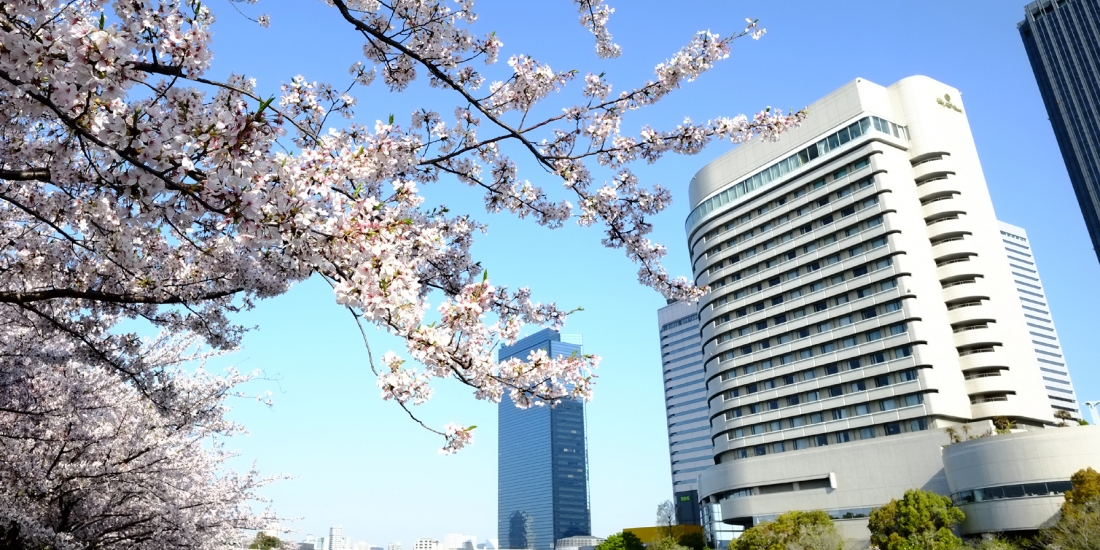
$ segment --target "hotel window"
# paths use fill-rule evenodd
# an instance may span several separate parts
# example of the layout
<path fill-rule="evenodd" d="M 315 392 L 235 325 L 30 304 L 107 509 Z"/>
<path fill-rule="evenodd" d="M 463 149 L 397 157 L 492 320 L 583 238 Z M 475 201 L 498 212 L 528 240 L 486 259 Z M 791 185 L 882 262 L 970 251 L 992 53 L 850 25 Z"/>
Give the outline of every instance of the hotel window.
<path fill-rule="evenodd" d="M 905 396 L 905 406 L 915 406 L 922 403 L 922 396 L 919 394 L 913 394 Z"/>
<path fill-rule="evenodd" d="M 868 404 L 864 403 L 863 404 L 859 404 L 854 407 L 854 415 L 859 416 L 870 414 L 870 408 Z"/>
<path fill-rule="evenodd" d="M 901 432 L 900 423 L 896 422 L 892 422 L 884 424 L 885 432 L 887 436 L 900 434 Z"/>
<path fill-rule="evenodd" d="M 813 438 L 814 440 L 815 446 L 828 446 L 828 440 L 826 435 L 818 435 Z"/>
<path fill-rule="evenodd" d="M 883 399 L 880 403 L 880 410 L 885 411 L 893 410 L 897 408 L 897 401 L 893 398 Z"/>
<path fill-rule="evenodd" d="M 811 369 L 812 370 L 807 370 L 802 372 L 802 379 L 805 380 L 811 380 L 815 378 L 815 371 Z"/>
<path fill-rule="evenodd" d="M 835 437 L 835 441 L 838 443 L 844 443 L 852 441 L 850 435 L 848 431 L 844 431 L 840 432 L 834 433 Z"/>
<path fill-rule="evenodd" d="M 805 393 L 806 402 L 814 402 L 819 400 L 819 392 L 816 390 Z"/>
<path fill-rule="evenodd" d="M 859 432 L 861 440 L 868 439 L 874 439 L 874 429 L 875 428 L 871 427 L 860 428 Z"/>
<path fill-rule="evenodd" d="M 797 416 L 789 419 L 789 424 L 791 428 L 795 428 L 803 426 L 805 422 L 802 416 Z"/>
<path fill-rule="evenodd" d="M 793 446 L 795 450 L 806 449 L 808 446 L 808 441 L 804 438 L 800 438 L 793 441 Z"/>
<path fill-rule="evenodd" d="M 859 392 L 866 391 L 866 384 L 864 380 L 858 380 L 851 383 L 851 392 Z"/>
<path fill-rule="evenodd" d="M 876 387 L 884 387 L 890 385 L 890 380 L 889 375 L 881 375 L 875 377 L 874 380 Z"/>
<path fill-rule="evenodd" d="M 860 368 L 861 364 L 859 358 L 854 358 L 847 361 L 847 363 L 849 370 L 854 370 Z"/>
<path fill-rule="evenodd" d="M 843 395 L 843 390 L 841 386 L 837 385 L 838 386 L 832 386 L 827 389 L 829 397 L 835 397 Z"/>
<path fill-rule="evenodd" d="M 836 374 L 839 372 L 838 368 L 836 364 L 831 364 L 824 367 L 825 374 L 828 375 Z"/>

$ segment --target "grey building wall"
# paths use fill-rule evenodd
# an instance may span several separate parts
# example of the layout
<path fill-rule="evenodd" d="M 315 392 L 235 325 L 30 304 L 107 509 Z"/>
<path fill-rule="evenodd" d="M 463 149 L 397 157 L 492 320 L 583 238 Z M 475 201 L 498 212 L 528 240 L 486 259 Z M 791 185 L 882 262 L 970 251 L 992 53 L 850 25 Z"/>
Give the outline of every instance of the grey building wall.
<path fill-rule="evenodd" d="M 1100 0 L 1039 0 L 1024 7 L 1025 19 L 1018 26 L 1058 143 L 1096 252 L 1100 256 L 1100 79 L 1100 43 Z"/>
<path fill-rule="evenodd" d="M 673 486 L 673 499 L 677 508 L 678 521 L 682 524 L 699 524 L 700 520 L 697 478 L 700 472 L 713 465 L 706 389 L 698 315 L 695 303 L 674 302 L 658 310 L 658 317 L 669 444 L 670 464 Z"/>
<path fill-rule="evenodd" d="M 1040 276 L 1037 259 L 1024 229 L 1000 221 L 1000 230 L 1010 270 L 1017 292 L 1047 393 L 1053 410 L 1069 412 L 1074 418 L 1081 418 L 1076 396 Z"/>
<path fill-rule="evenodd" d="M 498 437 L 498 536 L 501 546 L 512 549 L 552 550 L 557 539 L 592 533 L 588 496 L 585 422 L 583 402 L 570 400 L 563 401 L 556 405 L 519 409 L 506 397 L 498 407 L 499 430 Z M 531 351 L 544 348 L 551 357 L 582 352 L 579 337 L 564 336 L 548 328 L 518 341 L 512 346 L 504 346 L 498 355 L 501 361 L 514 357 L 525 359 Z"/>
<path fill-rule="evenodd" d="M 1071 488 L 1070 477 L 1080 469 L 1100 466 L 1100 426 L 1074 426 L 1065 428 L 1038 430 L 985 437 L 946 446 L 943 450 L 943 464 L 952 498 L 967 516 L 961 527 L 963 534 L 1014 531 L 1031 531 L 1056 518 L 1064 499 L 1064 492 Z"/>

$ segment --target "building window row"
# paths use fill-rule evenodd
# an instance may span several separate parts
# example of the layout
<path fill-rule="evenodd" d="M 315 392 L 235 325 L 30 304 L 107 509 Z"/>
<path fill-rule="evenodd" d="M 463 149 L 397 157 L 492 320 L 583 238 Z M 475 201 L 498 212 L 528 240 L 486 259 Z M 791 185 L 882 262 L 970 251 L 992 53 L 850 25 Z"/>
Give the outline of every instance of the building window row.
<path fill-rule="evenodd" d="M 702 369 L 698 370 L 700 371 L 682 374 L 669 378 L 665 378 L 665 383 L 667 383 L 680 379 L 691 376 L 695 376 L 702 373 Z"/>
<path fill-rule="evenodd" d="M 844 186 L 796 208 L 792 205 L 785 211 L 766 220 L 760 218 L 792 201 L 802 198 L 808 194 L 849 177 L 868 167 L 870 163 L 867 157 L 832 173 L 826 178 L 821 178 L 811 183 L 798 187 L 789 193 L 763 205 L 707 233 L 703 238 L 704 242 L 709 242 L 726 233 L 743 227 L 756 219 L 756 224 L 740 233 L 708 250 L 707 254 L 712 255 L 718 251 L 758 237 L 784 225 L 792 219 L 799 217 L 830 202 L 847 196 L 872 184 L 874 178 L 870 176 L 850 185 Z"/>
<path fill-rule="evenodd" d="M 673 404 L 668 405 L 666 408 L 670 410 L 674 407 L 683 407 L 683 406 L 707 401 L 707 397 L 701 397 L 696 399 L 695 399 Z"/>
<path fill-rule="evenodd" d="M 669 329 L 677 327 L 690 322 L 698 320 L 699 317 L 698 314 L 691 314 L 691 315 L 678 319 L 669 323 L 664 324 L 661 328 L 662 332 Z"/>
<path fill-rule="evenodd" d="M 690 414 L 692 414 L 709 410 L 710 409 L 706 406 L 701 407 L 685 411 L 681 411 L 674 413 L 669 414 L 668 417 L 671 418 L 676 416 L 680 416 Z"/>
<path fill-rule="evenodd" d="M 857 322 L 871 319 L 879 315 L 901 310 L 900 300 L 887 303 L 869 307 L 862 310 L 820 323 L 812 327 L 808 326 L 780 335 L 737 347 L 722 353 L 720 361 L 725 361 L 737 356 L 742 356 L 770 349 L 773 345 L 778 346 L 809 337 L 812 330 L 816 330 L 815 334 L 829 332 L 837 328 L 841 328 Z M 886 327 L 881 327 L 865 332 L 807 347 L 792 353 L 799 359 L 806 359 L 811 357 L 854 347 L 862 343 L 871 343 L 884 337 L 905 333 L 907 329 L 905 322 Z"/>
<path fill-rule="evenodd" d="M 860 255 L 887 245 L 887 238 L 883 236 L 848 249 L 808 263 L 784 273 L 745 287 L 733 290 L 717 298 L 710 304 L 712 308 L 718 308 L 732 301 L 745 299 L 750 296 L 788 281 L 801 280 L 809 274 L 839 263 L 844 259 L 851 258 L 853 254 Z M 841 273 L 848 280 L 891 266 L 890 257 L 856 266 Z M 805 293 L 817 292 L 812 289 L 818 286 L 824 288 L 826 282 L 832 280 L 836 274 L 810 282 L 807 287 L 799 287 L 779 296 L 773 296 L 769 301 L 797 298 Z M 763 300 L 732 312 L 735 318 L 759 311 L 769 307 L 767 302 Z M 726 319 L 720 322 L 727 321 L 726 316 L 720 316 L 716 319 Z M 770 305 L 779 305 L 780 301 Z"/>
<path fill-rule="evenodd" d="M 880 436 L 890 436 L 926 430 L 930 424 L 927 418 L 923 417 L 909 420 L 889 422 L 868 427 L 837 431 L 824 434 L 744 447 L 733 449 L 727 453 L 723 453 L 723 457 L 732 456 L 735 460 L 804 449 L 871 439 Z"/>
<path fill-rule="evenodd" d="M 681 352 L 686 350 L 699 348 L 699 344 L 696 342 L 694 342 L 675 349 L 663 352 L 662 357 L 667 357 Z M 694 336 L 689 339 L 698 339 Z"/>
<path fill-rule="evenodd" d="M 666 388 L 666 391 L 670 391 L 689 386 L 698 385 L 702 388 L 703 380 L 701 375 L 699 378 L 691 381 L 674 386 Z"/>
<path fill-rule="evenodd" d="M 854 370 L 866 365 L 872 365 L 895 359 L 901 359 L 912 354 L 911 346 L 907 345 L 872 353 L 830 364 L 805 370 L 800 375 L 804 381 L 818 377 L 836 374 L 842 370 Z M 769 358 L 742 366 L 730 368 L 721 375 L 723 381 L 765 370 L 784 364 L 780 358 Z M 726 400 L 735 397 L 727 392 Z"/>
<path fill-rule="evenodd" d="M 754 332 L 765 330 L 805 316 L 808 308 L 810 314 L 825 310 L 896 288 L 897 284 L 897 278 L 893 278 L 870 284 L 853 290 L 845 291 L 810 304 L 808 307 L 786 312 L 748 324 L 739 326 L 717 336 L 717 340 L 720 344 L 738 337 L 746 336 Z M 825 280 L 816 282 L 808 286 L 795 289 L 776 298 L 780 300 L 787 298 L 805 296 L 821 290 L 826 282 L 833 286 L 843 283 L 843 273 Z M 719 326 L 727 322 L 730 316 L 726 314 L 715 321 Z M 852 324 L 850 319 L 846 324 Z M 817 332 L 824 332 L 827 328 Z M 839 321 L 839 319 L 829 321 Z"/>
<path fill-rule="evenodd" d="M 815 239 L 801 246 L 793 248 L 777 256 L 773 256 L 746 269 L 716 280 L 711 283 L 712 288 L 718 288 L 782 263 L 793 260 L 800 256 L 807 254 L 834 243 L 882 225 L 882 216 L 877 216 L 849 226 L 843 229 Z M 755 255 L 750 249 L 724 259 L 709 268 L 711 274 L 739 263 L 741 259 Z M 757 246 L 764 251 L 786 243 L 796 237 L 793 230 Z M 830 214 L 811 224 L 804 225 L 797 231 L 803 234 L 812 232 L 812 225 L 819 222 L 824 225 L 834 223 L 834 216 Z M 841 210 L 839 216 L 843 218 L 855 214 L 855 204 Z M 861 202 L 862 209 L 873 207 L 877 202 L 877 197 L 871 197 Z"/>
<path fill-rule="evenodd" d="M 702 359 L 698 360 L 678 366 L 674 368 L 667 368 L 668 365 L 674 362 L 682 360 L 684 358 L 680 358 L 669 361 L 666 361 L 666 369 L 665 374 L 666 376 L 672 373 L 680 371 L 688 368 L 695 367 L 702 365 Z M 686 358 L 690 356 L 685 356 Z"/>
<path fill-rule="evenodd" d="M 679 334 L 685 333 L 697 328 L 697 326 L 689 326 L 689 327 L 681 329 L 671 333 L 667 334 L 661 336 L 662 339 L 666 339 L 675 336 Z"/>
<path fill-rule="evenodd" d="M 884 374 L 852 381 L 844 384 L 838 384 L 792 395 L 733 408 L 723 413 L 726 421 L 774 410 L 815 402 L 825 399 L 863 392 L 869 389 L 875 389 L 917 380 L 918 376 L 916 369 L 907 370 Z M 816 373 L 811 370 L 754 383 L 726 392 L 740 391 L 744 396 L 768 389 L 793 383 L 800 377 L 804 380 L 812 379 Z M 807 423 L 816 423 L 821 422 L 806 422 L 804 417 L 793 417 L 788 419 L 791 427 L 798 427 Z"/>
<path fill-rule="evenodd" d="M 951 497 L 955 505 L 960 505 L 991 500 L 1044 496 L 1061 495 L 1073 488 L 1071 481 L 1054 481 L 1056 482 L 1035 483 L 1001 486 L 970 490 L 952 494 Z"/>
<path fill-rule="evenodd" d="M 685 337 L 684 337 L 674 341 L 670 341 L 662 344 L 662 348 L 670 347 L 670 346 L 689 341 L 697 335 L 690 335 Z M 671 335 L 663 337 L 662 340 L 668 340 Z"/>
<path fill-rule="evenodd" d="M 738 183 L 730 186 L 724 191 L 704 201 L 692 211 L 685 222 L 685 226 L 688 231 L 701 220 L 734 200 L 753 192 L 843 145 L 854 139 L 869 134 L 872 128 L 876 131 L 907 140 L 908 132 L 906 128 L 877 117 L 871 116 L 862 118 L 807 147 L 779 161 Z"/>

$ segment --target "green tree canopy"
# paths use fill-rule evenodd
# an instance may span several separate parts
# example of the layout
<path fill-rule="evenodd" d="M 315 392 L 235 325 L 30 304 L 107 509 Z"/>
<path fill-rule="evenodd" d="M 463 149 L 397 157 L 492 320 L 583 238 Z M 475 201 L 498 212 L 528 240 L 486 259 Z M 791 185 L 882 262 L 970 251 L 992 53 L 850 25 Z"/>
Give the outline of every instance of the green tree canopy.
<path fill-rule="evenodd" d="M 961 547 L 963 542 L 950 530 L 965 518 L 963 512 L 952 504 L 950 498 L 928 491 L 912 489 L 905 493 L 901 500 L 894 500 L 880 508 L 873 510 L 870 516 L 868 527 L 871 532 L 871 543 L 881 550 L 948 550 Z"/>
<path fill-rule="evenodd" d="M 691 550 L 704 550 L 706 547 L 706 540 L 704 534 L 698 531 L 694 531 L 683 534 L 679 537 L 678 541 L 681 546 L 688 548 Z"/>
<path fill-rule="evenodd" d="M 1071 516 L 1077 514 L 1086 503 L 1100 498 L 1100 473 L 1090 467 L 1078 471 L 1071 476 L 1072 490 L 1065 492 L 1065 501 L 1062 507 L 1062 516 Z"/>
<path fill-rule="evenodd" d="M 262 532 L 258 532 L 248 548 L 250 549 L 271 550 L 279 547 L 281 543 L 280 539 L 274 536 L 266 534 Z"/>
<path fill-rule="evenodd" d="M 644 550 L 645 546 L 636 535 L 628 531 L 614 534 L 608 537 L 606 541 L 596 546 L 595 550 Z"/>
<path fill-rule="evenodd" d="M 679 544 L 676 538 L 669 537 L 662 537 L 662 538 L 646 546 L 647 550 L 689 550 L 689 549 Z"/>
<path fill-rule="evenodd" d="M 747 529 L 740 537 L 730 542 L 729 550 L 787 550 L 791 548 L 799 548 L 807 550 L 839 550 L 843 547 L 841 538 L 837 534 L 831 518 L 823 511 L 793 511 L 781 515 L 773 521 L 759 524 Z"/>

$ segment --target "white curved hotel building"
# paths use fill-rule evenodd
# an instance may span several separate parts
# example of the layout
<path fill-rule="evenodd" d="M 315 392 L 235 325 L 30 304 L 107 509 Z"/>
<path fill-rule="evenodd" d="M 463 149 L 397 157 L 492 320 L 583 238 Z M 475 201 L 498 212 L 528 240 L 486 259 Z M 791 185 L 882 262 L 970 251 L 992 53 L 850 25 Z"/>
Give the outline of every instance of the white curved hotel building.
<path fill-rule="evenodd" d="M 696 282 L 713 289 L 698 305 L 714 464 L 699 476 L 699 495 L 705 507 L 727 523 L 747 526 L 792 509 L 824 509 L 837 518 L 865 518 L 868 512 L 915 486 L 950 494 L 941 453 L 947 427 L 1006 417 L 1021 427 L 1039 428 L 1055 421 L 1043 371 L 1038 363 L 959 91 L 919 75 L 885 87 L 858 78 L 809 107 L 806 123 L 774 142 L 752 142 L 705 166 L 690 182 L 691 213 L 686 226 Z"/>

